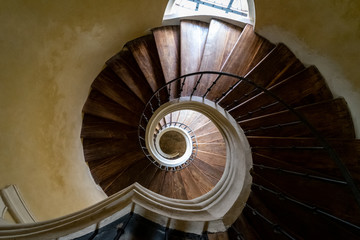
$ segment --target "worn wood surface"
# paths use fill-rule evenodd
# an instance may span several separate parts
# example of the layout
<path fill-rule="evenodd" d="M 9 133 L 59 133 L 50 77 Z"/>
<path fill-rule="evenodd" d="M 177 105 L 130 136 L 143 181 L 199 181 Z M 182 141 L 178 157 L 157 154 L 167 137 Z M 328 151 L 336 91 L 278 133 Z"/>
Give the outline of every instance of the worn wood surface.
<path fill-rule="evenodd" d="M 181 65 L 180 71 L 182 75 L 198 71 L 201 61 L 205 45 L 207 35 L 208 31 L 208 23 L 190 20 L 182 20 L 180 25 L 181 37 L 180 45 L 181 55 Z M 197 80 L 195 77 L 187 77 L 182 94 L 182 96 L 186 96 L 190 95 Z"/>
<path fill-rule="evenodd" d="M 241 34 L 239 39 L 236 44 L 221 70 L 223 72 L 231 73 L 240 76 L 244 76 L 262 60 L 275 46 L 267 40 L 256 34 L 253 29 L 252 25 L 246 25 Z M 213 90 L 208 93 L 207 98 L 213 100 L 219 97 L 223 93 L 227 91 L 231 86 L 235 84 L 237 80 L 233 78 L 225 77 L 215 85 Z"/>
<path fill-rule="evenodd" d="M 154 93 L 157 90 L 165 84 L 165 82 L 158 54 L 155 42 L 153 35 L 146 35 L 146 36 L 138 38 L 127 43 L 126 46 L 131 52 L 138 65 Z"/>
<path fill-rule="evenodd" d="M 119 53 L 107 61 L 106 63 L 123 81 L 140 100 L 145 104 L 149 100 L 153 93 L 149 85 L 141 71 L 136 61 L 129 50 L 127 48 L 123 48 Z"/>
<path fill-rule="evenodd" d="M 341 98 L 308 105 L 300 107 L 294 109 L 302 114 L 307 120 L 323 137 L 332 138 L 354 138 L 355 134 L 352 120 L 345 101 Z M 238 122 L 247 135 L 267 136 L 290 137 L 300 136 L 304 137 L 308 136 L 311 137 L 312 135 L 308 127 L 301 123 L 296 123 L 299 119 L 293 114 L 286 110 L 281 112 L 271 114 Z M 290 124 L 292 123 L 296 124 L 280 126 L 279 124 Z M 239 116 L 233 115 L 234 119 Z M 271 126 L 277 126 L 270 129 Z M 246 131 L 251 129 L 251 132 Z"/>
<path fill-rule="evenodd" d="M 282 99 L 287 104 L 292 107 L 296 107 L 309 104 L 332 99 L 333 97 L 323 78 L 317 69 L 312 66 L 279 83 L 267 89 Z M 237 106 L 229 110 L 233 114 L 239 116 L 236 120 L 243 120 L 287 109 L 286 107 L 269 95 L 265 93 L 261 93 L 241 103 Z"/>
<path fill-rule="evenodd" d="M 92 90 L 83 108 L 83 112 L 89 114 L 107 119 L 111 120 L 128 125 L 136 127 L 138 125 L 140 112 L 138 115 L 128 110 L 101 93 L 95 90 Z"/>
<path fill-rule="evenodd" d="M 122 81 L 109 67 L 106 67 L 96 78 L 92 84 L 92 88 L 96 89 L 104 95 L 116 102 L 130 111 L 136 114 L 144 109 L 145 105 L 141 101 Z"/>
<path fill-rule="evenodd" d="M 303 65 L 289 49 L 283 44 L 279 44 L 266 56 L 248 73 L 243 77 L 245 77 L 260 86 L 266 88 L 268 88 L 277 83 L 301 71 L 305 68 Z M 251 94 L 245 97 L 243 97 L 245 94 L 249 94 L 255 87 L 245 82 L 240 82 L 232 91 L 219 102 L 220 105 L 227 108 L 233 104 L 235 100 L 238 100 L 241 96 L 243 101 L 247 99 L 253 95 Z"/>
<path fill-rule="evenodd" d="M 241 28 L 228 23 L 223 22 L 212 18 L 210 24 L 206 41 L 203 55 L 199 69 L 199 71 L 220 71 L 222 67 L 232 50 L 239 38 L 240 34 L 242 30 Z M 194 95 L 201 96 L 205 94 L 207 88 L 209 88 L 216 77 L 215 75 L 204 75 Z"/>
<path fill-rule="evenodd" d="M 163 27 L 156 28 L 152 30 L 154 36 L 159 57 L 166 84 L 167 83 L 176 78 L 180 76 L 180 26 L 165 26 Z M 179 85 L 177 81 L 171 87 L 172 91 L 171 92 L 171 97 L 177 97 L 178 95 Z"/>

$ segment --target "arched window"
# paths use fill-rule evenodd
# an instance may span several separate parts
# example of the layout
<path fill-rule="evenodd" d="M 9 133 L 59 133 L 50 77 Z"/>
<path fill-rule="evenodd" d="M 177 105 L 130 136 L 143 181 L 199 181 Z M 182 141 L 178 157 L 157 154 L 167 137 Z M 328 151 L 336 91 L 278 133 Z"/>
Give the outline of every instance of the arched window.
<path fill-rule="evenodd" d="M 164 17 L 165 22 L 170 20 L 175 19 L 190 17 L 196 17 L 205 20 L 207 18 L 215 16 L 221 18 L 229 19 L 235 21 L 252 24 L 254 23 L 254 5 L 253 0 L 170 0 L 167 7 Z"/>

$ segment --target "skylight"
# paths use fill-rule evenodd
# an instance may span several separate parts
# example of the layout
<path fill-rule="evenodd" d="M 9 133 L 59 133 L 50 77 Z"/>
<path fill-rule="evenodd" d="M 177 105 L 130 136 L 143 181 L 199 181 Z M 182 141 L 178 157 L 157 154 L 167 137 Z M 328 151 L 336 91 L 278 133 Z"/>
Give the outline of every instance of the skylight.
<path fill-rule="evenodd" d="M 173 10 L 176 11 L 193 11 L 207 15 L 228 14 L 230 18 L 235 18 L 239 15 L 244 17 L 248 17 L 248 5 L 247 0 L 175 0 Z"/>
<path fill-rule="evenodd" d="M 254 7 L 253 0 L 169 0 L 167 8 L 165 12 L 163 20 L 167 22 L 167 24 L 174 24 L 173 20 L 190 17 L 193 19 L 204 21 L 209 21 L 213 16 L 217 17 L 221 19 L 228 19 L 231 21 L 241 22 L 247 24 L 253 24 L 254 20 Z"/>

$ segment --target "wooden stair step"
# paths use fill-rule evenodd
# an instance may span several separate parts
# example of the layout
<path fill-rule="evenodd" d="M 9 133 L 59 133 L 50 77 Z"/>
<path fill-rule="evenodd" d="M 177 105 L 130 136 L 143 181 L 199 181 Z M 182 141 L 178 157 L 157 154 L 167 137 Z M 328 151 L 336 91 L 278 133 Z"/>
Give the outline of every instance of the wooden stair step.
<path fill-rule="evenodd" d="M 127 43 L 126 46 L 131 52 L 138 65 L 154 93 L 157 90 L 165 84 L 165 82 L 156 46 L 153 34 L 138 38 Z"/>
<path fill-rule="evenodd" d="M 203 54 L 203 53 L 208 32 L 208 28 L 209 24 L 204 22 L 197 21 L 191 20 L 182 20 L 180 24 L 180 51 L 181 49 L 180 58 L 180 71 L 181 75 L 183 75 L 194 72 L 198 72 Z M 197 81 L 195 77 L 187 77 L 184 86 L 182 96 L 189 96 L 194 88 L 196 81 Z"/>
<path fill-rule="evenodd" d="M 334 183 L 330 183 L 322 181 L 300 177 L 292 175 L 276 173 L 272 171 L 268 171 L 264 169 L 260 172 L 257 168 L 252 175 L 253 177 L 253 182 L 260 185 L 271 189 L 275 186 L 282 193 L 299 201 L 312 206 L 316 206 L 329 213 L 340 218 L 358 225 L 360 224 L 360 219 L 353 216 L 360 216 L 360 209 L 356 202 L 354 197 L 348 186 Z"/>
<path fill-rule="evenodd" d="M 209 122 L 210 122 L 210 119 L 208 118 L 204 115 L 199 113 L 198 118 L 194 119 L 194 121 L 192 121 L 189 125 L 190 128 L 194 131 L 198 129 Z"/>
<path fill-rule="evenodd" d="M 192 164 L 191 165 L 187 167 L 191 173 L 195 181 L 202 192 L 202 194 L 204 194 L 208 192 L 216 185 L 217 181 L 213 181 L 213 178 L 210 177 L 202 171 L 199 170 L 196 165 Z"/>
<path fill-rule="evenodd" d="M 226 156 L 226 147 L 225 143 L 198 143 L 198 150 L 209 153 L 212 153 L 224 156 Z"/>
<path fill-rule="evenodd" d="M 154 192 L 159 194 L 161 193 L 162 183 L 164 182 L 166 171 L 158 169 L 155 173 L 153 177 L 150 182 L 148 189 Z"/>
<path fill-rule="evenodd" d="M 142 185 L 143 187 L 148 188 L 149 188 L 150 184 L 152 180 L 155 176 L 157 171 L 161 171 L 161 170 L 148 160 L 149 163 L 148 164 L 144 170 L 145 174 L 143 174 L 137 178 L 138 183 Z"/>
<path fill-rule="evenodd" d="M 336 176 L 332 176 L 323 172 L 315 171 L 311 169 L 307 169 L 300 166 L 283 161 L 254 152 L 252 156 L 254 165 L 253 168 L 256 169 L 268 168 L 279 173 L 289 174 L 293 173 L 294 174 L 302 175 L 302 176 L 306 175 L 311 178 L 324 178 L 330 180 L 345 182 L 343 178 L 342 177 L 338 175 Z M 311 156 L 309 156 L 307 160 L 311 161 Z M 294 150 L 294 154 L 296 154 L 297 150 Z"/>
<path fill-rule="evenodd" d="M 137 128 L 135 127 L 123 124 L 110 120 L 94 116 L 87 114 L 85 114 L 83 119 L 81 133 L 81 138 L 108 138 L 129 139 L 133 139 L 134 134 L 137 138 Z"/>
<path fill-rule="evenodd" d="M 123 107 L 101 93 L 95 90 L 92 90 L 83 108 L 83 112 L 89 114 L 107 119 L 111 120 L 128 125 L 133 126 L 137 126 L 139 121 L 139 116 Z"/>
<path fill-rule="evenodd" d="M 125 153 L 128 151 L 134 150 L 138 150 L 139 149 L 139 145 L 137 141 L 133 141 L 129 142 L 128 140 L 120 139 L 83 139 L 83 145 L 85 160 L 87 162 L 105 158 L 111 156 L 120 154 Z"/>
<path fill-rule="evenodd" d="M 223 143 L 224 141 L 222 135 L 219 131 L 214 131 L 216 132 L 213 132 L 198 136 L 197 134 L 196 136 L 198 143 Z"/>
<path fill-rule="evenodd" d="M 152 30 L 154 36 L 159 57 L 162 69 L 164 76 L 166 84 L 167 83 L 176 78 L 180 76 L 180 26 L 164 26 L 162 27 L 156 28 Z M 178 96 L 178 91 L 180 87 L 177 81 L 171 85 L 171 96 L 174 98 Z"/>
<path fill-rule="evenodd" d="M 144 157 L 132 163 L 126 170 L 121 172 L 111 183 L 104 188 L 103 188 L 107 195 L 110 196 L 127 187 L 136 182 L 137 182 L 137 177 L 147 173 L 143 171 L 149 163 L 148 158 Z"/>
<path fill-rule="evenodd" d="M 121 154 L 111 156 L 103 159 L 99 159 L 94 161 L 87 162 L 92 175 L 97 183 L 103 182 L 115 176 L 126 169 L 132 164 L 138 160 L 144 157 L 144 154 L 140 151 L 128 151 L 128 152 Z"/>
<path fill-rule="evenodd" d="M 299 239 L 354 239 L 354 235 L 355 231 L 350 231 L 342 226 L 338 223 L 318 214 L 313 213 L 313 211 L 292 202 L 282 199 L 275 195 L 263 190 L 259 190 L 256 186 L 252 188 L 253 194 L 258 196 L 261 201 L 270 211 L 276 215 L 280 225 L 284 225 L 299 236 Z"/>
<path fill-rule="evenodd" d="M 264 213 L 259 211 L 255 214 L 252 209 L 248 208 L 250 207 L 245 207 L 242 213 L 248 221 L 247 221 L 251 228 L 255 229 L 260 239 L 273 240 L 288 240 L 289 238 L 282 234 L 275 231 L 274 227 L 276 226 L 277 222 L 272 222 L 270 223 L 268 222 L 264 219 L 259 216 L 259 214 L 267 218 L 271 216 L 264 216 L 265 214 Z M 253 206 L 249 205 L 256 210 L 258 206 Z M 279 226 L 282 228 L 283 230 L 283 226 Z M 272 223 L 276 225 L 274 225 L 270 224 Z M 270 219 L 272 220 L 274 221 L 274 219 Z"/>
<path fill-rule="evenodd" d="M 289 78 L 267 89 L 283 100 L 287 104 L 293 107 L 329 100 L 333 98 L 331 93 L 319 71 L 313 66 L 311 66 Z M 237 120 L 242 120 L 284 110 L 286 109 L 285 106 L 269 95 L 263 92 L 241 103 L 237 106 L 230 110 L 234 115 L 239 116 Z"/>
<path fill-rule="evenodd" d="M 316 139 L 310 138 L 283 138 L 265 137 L 249 136 L 248 140 L 252 148 L 254 163 L 258 158 L 267 159 L 269 163 L 276 162 L 281 162 L 281 164 L 287 164 L 317 172 L 338 179 L 343 179 L 338 167 L 330 157 L 328 153 Z M 327 141 L 350 171 L 351 174 L 358 184 L 360 183 L 360 140 L 354 139 L 327 139 Z M 307 162 L 303 160 L 307 158 Z"/>
<path fill-rule="evenodd" d="M 226 162 L 226 156 L 202 151 L 200 150 L 198 150 L 197 154 L 197 158 L 213 166 L 218 167 L 224 167 Z"/>
<path fill-rule="evenodd" d="M 97 90 L 120 105 L 124 107 L 130 111 L 136 113 L 140 112 L 144 109 L 145 105 L 141 101 L 122 81 L 109 67 L 106 67 L 96 78 L 92 84 L 92 88 Z"/>
<path fill-rule="evenodd" d="M 230 54 L 234 46 L 238 40 L 242 30 L 242 28 L 216 19 L 212 19 L 210 23 L 207 38 L 205 44 L 204 51 L 200 66 L 198 71 L 220 71 L 226 60 Z M 215 80 L 216 76 L 214 75 L 204 75 L 194 95 L 201 96 L 205 94 L 206 90 L 210 87 L 211 83 Z"/>
<path fill-rule="evenodd" d="M 191 165 L 181 170 L 180 172 L 183 182 L 185 190 L 187 197 L 188 200 L 196 198 L 206 193 L 196 180 L 193 175 L 193 171 L 191 171 Z"/>
<path fill-rule="evenodd" d="M 199 117 L 199 115 L 202 115 L 199 112 L 191 110 L 186 116 L 187 117 L 183 120 L 182 124 L 183 123 L 188 126 L 190 127 L 191 126 L 193 121 Z"/>
<path fill-rule="evenodd" d="M 220 179 L 223 173 L 224 168 L 223 167 L 219 167 L 213 166 L 197 158 L 190 164 L 194 165 L 197 170 L 203 174 L 207 176 L 208 180 L 215 186 Z"/>
<path fill-rule="evenodd" d="M 149 100 L 153 93 L 150 87 L 136 61 L 131 53 L 127 48 L 123 48 L 118 54 L 109 59 L 106 63 L 122 80 L 141 101 L 145 104 Z"/>
<path fill-rule="evenodd" d="M 266 88 L 268 88 L 277 83 L 287 78 L 292 76 L 305 68 L 304 66 L 288 48 L 284 44 L 280 43 L 262 60 L 248 73 L 244 77 L 250 80 L 260 86 Z M 255 87 L 243 81 L 240 81 L 233 90 L 226 95 L 219 103 L 221 107 L 227 108 L 235 105 L 239 103 L 235 102 L 239 100 L 243 101 L 251 97 L 260 92 L 261 91 L 256 91 L 256 93 L 249 94 L 254 90 L 256 90 Z M 245 97 L 245 93 L 249 95 Z"/>
<path fill-rule="evenodd" d="M 222 72 L 230 73 L 234 74 L 238 76 L 244 76 L 260 62 L 275 46 L 275 45 L 269 42 L 269 41 L 255 33 L 253 27 L 250 25 L 246 25 L 241 34 L 239 39 L 235 45 L 231 53 L 221 69 Z M 219 83 L 215 85 L 213 89 L 208 93 L 207 98 L 211 100 L 214 100 L 219 97 L 238 81 L 235 78 L 223 77 Z"/>
<path fill-rule="evenodd" d="M 295 110 L 302 114 L 307 120 L 323 137 L 332 138 L 354 138 L 355 136 L 352 120 L 346 103 L 344 99 L 339 98 L 333 100 L 307 105 L 295 108 Z M 301 123 L 297 116 L 287 110 L 280 112 L 266 115 L 238 122 L 243 129 L 246 135 L 253 135 L 287 137 L 291 137 L 300 136 L 304 137 L 312 135 L 308 127 Z M 234 119 L 239 116 L 233 115 Z"/>
<path fill-rule="evenodd" d="M 218 131 L 217 127 L 210 121 L 208 121 L 208 122 L 202 125 L 195 129 L 192 129 L 193 131 L 196 135 L 197 136 L 203 135 L 209 133 L 209 132 L 213 132 Z"/>
<path fill-rule="evenodd" d="M 172 187 L 171 198 L 187 200 L 186 190 L 185 189 L 182 177 L 180 172 L 176 171 L 178 172 L 170 172 L 170 177 L 172 181 Z"/>

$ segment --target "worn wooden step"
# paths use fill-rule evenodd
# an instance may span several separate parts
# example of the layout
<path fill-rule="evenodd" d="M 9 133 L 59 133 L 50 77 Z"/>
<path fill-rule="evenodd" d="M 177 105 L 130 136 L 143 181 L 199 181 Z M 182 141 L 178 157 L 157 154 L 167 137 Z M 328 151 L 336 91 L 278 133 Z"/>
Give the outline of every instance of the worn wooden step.
<path fill-rule="evenodd" d="M 87 139 L 83 139 L 83 145 L 85 160 L 87 162 L 105 158 L 115 155 L 117 155 L 125 153 L 128 151 L 133 150 L 138 150 L 139 148 L 139 143 L 136 141 L 129 141 L 126 139 L 91 139 L 85 138 Z"/>
<path fill-rule="evenodd" d="M 310 67 L 279 83 L 267 89 L 277 96 L 288 105 L 292 107 L 296 107 L 309 104 L 332 99 L 332 95 L 323 78 L 317 69 L 313 66 Z M 241 103 L 235 107 L 229 110 L 231 112 L 238 117 L 237 120 L 243 120 L 287 109 L 286 107 L 278 101 L 266 93 L 261 93 Z"/>
<path fill-rule="evenodd" d="M 128 125 L 136 127 L 139 121 L 139 115 L 136 114 L 123 107 L 101 93 L 94 89 L 90 93 L 90 94 L 83 108 L 83 112 L 89 114 L 107 119 L 111 120 Z"/>
<path fill-rule="evenodd" d="M 148 188 L 149 188 L 151 182 L 155 176 L 156 172 L 161 170 L 148 160 L 149 164 L 146 166 L 144 170 L 145 174 L 143 174 L 137 178 L 137 182 L 143 186 L 143 187 Z"/>
<path fill-rule="evenodd" d="M 143 110 L 145 105 L 141 101 L 122 81 L 109 67 L 106 67 L 96 78 L 92 84 L 92 88 L 97 90 L 120 105 L 132 112 L 137 113 Z"/>
<path fill-rule="evenodd" d="M 191 163 L 191 164 L 195 166 L 195 167 L 198 171 L 202 172 L 202 174 L 206 175 L 210 182 L 215 186 L 220 179 L 223 173 L 224 168 L 223 167 L 219 167 L 213 166 L 197 158 Z"/>
<path fill-rule="evenodd" d="M 318 213 L 296 202 L 286 199 L 280 195 L 277 195 L 266 190 L 253 186 L 252 190 L 254 195 L 257 195 L 263 204 L 267 208 L 274 214 L 276 215 L 280 225 L 285 226 L 290 229 L 291 232 L 295 232 L 299 237 L 301 239 L 357 239 L 353 237 L 358 235 L 359 231 L 340 222 L 334 219 Z M 281 190 L 274 186 L 271 190 L 276 193 Z M 322 206 L 318 206 L 320 210 Z"/>
<path fill-rule="evenodd" d="M 184 112 L 185 114 L 180 123 L 182 123 L 188 126 L 192 125 L 191 124 L 194 120 L 194 118 L 197 118 L 200 114 L 201 113 L 191 110 L 186 110 L 188 111 Z M 182 112 L 181 110 L 179 119 L 181 119 L 181 115 L 183 115 L 183 110 Z"/>
<path fill-rule="evenodd" d="M 200 128 L 206 124 L 210 122 L 210 119 L 205 116 L 206 115 L 199 114 L 197 119 L 193 119 L 195 120 L 189 124 L 189 127 L 194 131 Z"/>
<path fill-rule="evenodd" d="M 355 217 L 360 215 L 360 209 L 357 204 L 353 195 L 348 186 L 341 184 L 328 182 L 307 178 L 286 174 L 280 174 L 273 171 L 255 169 L 255 175 L 253 172 L 253 182 L 260 185 L 271 189 L 275 186 L 282 193 L 308 205 L 316 206 L 329 213 L 340 218 L 359 225 L 360 221 L 359 217 Z"/>
<path fill-rule="evenodd" d="M 198 141 L 198 150 L 209 153 L 212 153 L 224 156 L 226 156 L 226 147 L 225 143 L 199 143 Z"/>
<path fill-rule="evenodd" d="M 190 20 L 182 20 L 180 24 L 181 39 L 180 44 L 180 48 L 181 52 L 180 56 L 181 58 L 180 71 L 182 75 L 198 71 L 199 69 L 205 45 L 207 35 L 208 31 L 208 23 L 198 21 Z M 196 81 L 196 77 L 187 77 L 184 86 L 182 96 L 189 96 L 194 88 Z"/>
<path fill-rule="evenodd" d="M 107 180 L 108 180 L 122 172 L 139 159 L 144 157 L 144 154 L 140 151 L 132 151 L 130 150 L 127 152 L 105 158 L 87 162 L 92 175 L 96 183 L 98 184 Z"/>
<path fill-rule="evenodd" d="M 226 161 L 226 156 L 212 153 L 206 152 L 199 150 L 198 150 L 197 154 L 197 158 L 215 167 L 222 167 L 224 168 Z"/>
<path fill-rule="evenodd" d="M 242 213 L 245 217 L 247 219 L 247 223 L 249 224 L 251 228 L 255 229 L 257 234 L 259 237 L 259 239 L 274 240 L 288 240 L 289 238 L 283 234 L 275 230 L 275 227 L 281 227 L 283 230 L 283 226 L 278 226 L 274 219 L 268 219 L 269 216 L 265 215 L 266 213 L 258 211 L 254 213 L 253 209 L 257 210 L 257 206 L 248 205 L 251 207 L 245 207 Z M 260 216 L 263 216 L 267 218 L 267 220 L 264 219 Z M 270 222 L 266 221 L 268 220 L 272 221 Z M 268 210 L 267 213 L 269 212 Z M 296 239 L 298 238 L 293 238 Z"/>
<path fill-rule="evenodd" d="M 325 176 L 341 180 L 344 179 L 339 169 L 333 160 L 331 159 L 329 154 L 317 140 L 312 138 L 281 138 L 265 137 L 249 136 L 248 140 L 252 148 L 254 162 L 260 162 L 268 164 L 272 166 L 283 165 L 305 169 L 319 173 Z M 360 141 L 356 139 L 327 139 L 327 141 L 334 150 L 345 165 L 349 169 L 351 174 L 357 183 L 360 184 Z"/>
<path fill-rule="evenodd" d="M 138 38 L 127 43 L 126 46 L 129 49 L 146 79 L 154 93 L 157 90 L 165 84 L 164 76 L 162 70 L 161 65 L 154 38 L 153 34 Z"/>
<path fill-rule="evenodd" d="M 255 33 L 251 25 L 246 25 L 241 34 L 240 37 L 232 51 L 230 55 L 224 64 L 221 70 L 223 72 L 230 73 L 234 74 L 238 76 L 244 76 L 260 62 L 275 46 L 267 40 L 260 36 Z M 226 77 L 222 77 L 209 93 L 208 92 L 207 99 L 214 100 L 219 97 L 238 81 L 233 78 Z"/>
<path fill-rule="evenodd" d="M 81 138 L 108 138 L 129 139 L 133 139 L 134 134 L 137 138 L 137 128 L 135 127 L 123 124 L 110 120 L 94 116 L 87 114 L 85 114 L 83 118 L 81 133 Z"/>
<path fill-rule="evenodd" d="M 258 188 L 253 188 L 253 194 L 255 194 L 261 199 L 264 206 L 271 212 L 276 215 L 280 225 L 289 228 L 291 232 L 295 232 L 298 236 L 297 240 L 298 239 L 351 239 L 348 234 L 344 233 L 345 229 L 340 226 L 333 221 L 329 221 L 325 218 L 323 216 L 319 216 L 319 214 L 314 214 L 312 211 L 298 205 L 282 199 L 266 191 L 259 191 Z"/>
<path fill-rule="evenodd" d="M 192 169 L 191 168 L 192 165 L 190 165 L 190 166 L 183 169 L 180 172 L 183 182 L 187 197 L 188 200 L 193 199 L 198 197 L 206 193 L 207 192 L 203 190 L 203 187 L 199 186 L 198 182 L 197 182 L 192 173 L 193 173 Z"/>
<path fill-rule="evenodd" d="M 164 181 L 166 171 L 158 169 L 155 173 L 153 177 L 150 182 L 148 189 L 154 192 L 159 193 L 161 192 L 162 184 Z"/>
<path fill-rule="evenodd" d="M 217 182 L 214 185 L 214 182 L 212 178 L 211 178 L 202 171 L 199 170 L 196 165 L 191 164 L 191 165 L 186 168 L 187 169 L 188 169 L 194 181 L 195 182 L 197 183 L 197 187 L 200 189 L 201 195 L 202 195 L 208 192 L 214 187 Z"/>
<path fill-rule="evenodd" d="M 167 196 L 171 198 L 187 200 L 187 196 L 186 191 L 181 174 L 180 172 L 166 172 L 164 182 L 160 185 L 162 185 L 161 194 L 165 196 Z"/>
<path fill-rule="evenodd" d="M 206 41 L 203 55 L 199 69 L 199 71 L 220 71 L 226 60 L 230 54 L 234 46 L 238 40 L 242 30 L 242 28 L 216 19 L 212 19 L 210 23 L 207 37 Z M 214 80 L 214 75 L 204 75 L 200 83 L 197 87 L 197 91 L 193 95 L 200 96 L 204 95 L 206 91 L 211 85 Z"/>
<path fill-rule="evenodd" d="M 197 136 L 199 136 L 213 132 L 218 131 L 217 127 L 210 121 L 209 121 L 204 124 L 200 125 L 198 128 L 192 129 L 196 135 Z"/>
<path fill-rule="evenodd" d="M 260 86 L 266 88 L 268 88 L 277 83 L 301 71 L 305 68 L 303 65 L 296 57 L 284 44 L 280 43 L 262 60 L 248 73 L 244 77 L 250 80 Z M 241 80 L 234 88 L 234 89 L 225 96 L 219 103 L 223 107 L 227 109 L 236 105 L 255 95 L 261 91 L 252 91 L 257 90 L 254 86 L 247 83 Z"/>
<path fill-rule="evenodd" d="M 106 63 L 122 80 L 141 101 L 145 104 L 149 100 L 153 93 L 151 88 L 133 56 L 127 48 L 123 48 L 120 52 L 107 61 Z"/>
<path fill-rule="evenodd" d="M 164 76 L 166 84 L 171 81 L 180 76 L 180 26 L 164 26 L 162 27 L 156 28 L 152 30 L 154 36 L 159 57 L 162 69 Z M 179 84 L 176 82 L 171 85 L 171 97 L 178 97 Z"/>
<path fill-rule="evenodd" d="M 123 171 L 116 176 L 110 183 L 108 181 L 100 183 L 104 190 L 108 196 L 112 195 L 123 189 L 136 182 L 137 182 L 137 178 L 143 174 L 147 174 L 144 171 L 149 162 L 147 158 L 143 157 L 135 161 L 128 167 Z"/>
<path fill-rule="evenodd" d="M 222 135 L 219 131 L 214 131 L 216 132 L 205 133 L 204 135 L 196 136 L 198 143 L 223 143 L 224 141 Z"/>
<path fill-rule="evenodd" d="M 351 117 L 344 99 L 339 98 L 333 100 L 317 103 L 295 108 L 295 110 L 302 114 L 307 120 L 323 137 L 332 138 L 354 138 L 355 136 L 354 129 Z M 293 137 L 298 136 L 307 137 L 307 136 L 311 137 L 312 135 L 309 129 L 299 120 L 297 116 L 287 110 L 238 122 L 243 129 L 246 135 L 251 136 L 251 135 L 264 136 Z M 238 117 L 237 115 L 233 115 L 234 119 Z"/>

